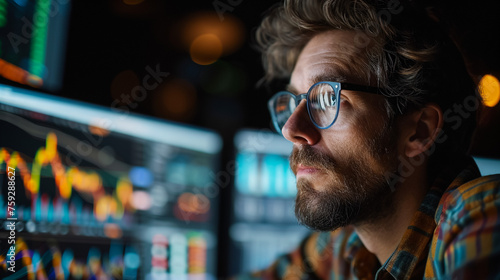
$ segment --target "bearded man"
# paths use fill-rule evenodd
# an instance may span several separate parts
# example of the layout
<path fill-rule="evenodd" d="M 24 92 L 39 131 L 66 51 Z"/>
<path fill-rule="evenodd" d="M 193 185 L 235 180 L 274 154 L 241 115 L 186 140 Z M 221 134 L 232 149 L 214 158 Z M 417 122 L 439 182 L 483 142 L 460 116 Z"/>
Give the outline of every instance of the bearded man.
<path fill-rule="evenodd" d="M 262 50 L 266 81 L 288 79 L 288 86 L 269 99 L 269 107 L 276 130 L 293 143 L 290 165 L 297 179 L 296 215 L 300 223 L 317 231 L 305 239 L 297 250 L 280 258 L 266 270 L 255 273 L 250 277 L 265 279 L 475 279 L 500 279 L 500 176 L 482 177 L 473 159 L 467 154 L 476 124 L 476 111 L 481 106 L 475 87 L 454 44 L 424 12 L 405 2 L 366 0 L 285 0 L 284 4 L 273 8 L 259 27 L 256 38 Z"/>

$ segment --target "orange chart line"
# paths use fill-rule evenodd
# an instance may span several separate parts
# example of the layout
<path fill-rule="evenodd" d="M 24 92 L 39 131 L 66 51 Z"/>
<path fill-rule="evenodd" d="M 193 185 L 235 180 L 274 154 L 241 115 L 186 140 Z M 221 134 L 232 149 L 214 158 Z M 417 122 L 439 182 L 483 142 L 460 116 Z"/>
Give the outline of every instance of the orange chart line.
<path fill-rule="evenodd" d="M 96 279 L 108 279 L 99 259 L 89 259 L 87 264 L 81 263 L 73 259 L 70 263 L 68 269 L 70 274 L 66 276 L 62 264 L 62 256 L 60 250 L 53 245 L 50 250 L 45 253 L 41 260 L 36 263 L 34 263 L 27 244 L 21 237 L 16 240 L 16 247 L 15 254 L 21 258 L 22 262 L 22 267 L 26 269 L 25 275 L 20 275 L 18 279 L 27 279 L 31 280 L 40 279 L 49 279 L 47 271 L 44 265 L 50 263 L 54 273 L 50 279 L 66 279 L 71 276 L 73 276 L 77 279 L 81 279 L 84 273 L 92 276 L 96 276 Z M 6 255 L 0 255 L 0 268 L 7 272 L 7 260 Z M 18 273 L 22 273 L 20 270 Z"/>
<path fill-rule="evenodd" d="M 39 76 L 33 75 L 27 71 L 19 67 L 0 58 L 0 75 L 8 79 L 18 83 L 27 85 L 35 87 L 42 87 L 43 81 Z"/>
<path fill-rule="evenodd" d="M 67 168 L 62 164 L 57 148 L 57 136 L 53 133 L 49 133 L 46 139 L 46 143 L 45 147 L 40 147 L 37 151 L 30 171 L 24 159 L 15 151 L 11 154 L 4 148 L 0 148 L 0 164 L 6 161 L 7 167 L 7 173 L 9 168 L 18 168 L 28 196 L 32 198 L 38 194 L 40 189 L 41 169 L 49 164 L 52 168 L 52 172 L 59 195 L 64 199 L 69 200 L 73 189 L 78 191 L 92 194 L 94 201 L 94 212 L 99 220 L 104 221 L 110 215 L 120 219 L 123 215 L 124 209 L 133 210 L 131 204 L 131 197 L 133 193 L 133 187 L 129 180 L 125 177 L 118 180 L 114 195 L 109 195 L 105 193 L 101 178 L 97 172 L 88 172 L 81 170 L 75 166 Z"/>

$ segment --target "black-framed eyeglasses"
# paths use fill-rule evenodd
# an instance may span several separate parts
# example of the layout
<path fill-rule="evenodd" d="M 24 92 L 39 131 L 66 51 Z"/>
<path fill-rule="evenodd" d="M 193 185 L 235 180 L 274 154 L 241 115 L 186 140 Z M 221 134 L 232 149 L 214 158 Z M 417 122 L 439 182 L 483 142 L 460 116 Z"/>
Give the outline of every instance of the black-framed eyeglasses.
<path fill-rule="evenodd" d="M 332 126 L 335 122 L 339 113 L 340 95 L 341 89 L 384 95 L 382 88 L 346 83 L 322 81 L 312 85 L 308 92 L 304 94 L 296 95 L 288 91 L 281 91 L 275 94 L 268 102 L 268 106 L 276 131 L 281 134 L 282 129 L 288 120 L 302 100 L 306 98 L 307 104 L 307 108 L 310 119 L 315 126 L 320 129 L 326 129 Z"/>

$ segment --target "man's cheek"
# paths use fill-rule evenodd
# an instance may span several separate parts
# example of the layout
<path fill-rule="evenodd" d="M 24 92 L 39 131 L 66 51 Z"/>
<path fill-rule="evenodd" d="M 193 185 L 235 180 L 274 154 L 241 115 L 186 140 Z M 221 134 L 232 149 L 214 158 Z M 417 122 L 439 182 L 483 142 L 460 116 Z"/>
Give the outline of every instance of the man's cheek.
<path fill-rule="evenodd" d="M 344 101 L 341 101 L 337 118 L 335 122 L 331 128 L 337 129 L 339 130 L 346 129 L 346 126 L 354 124 L 352 123 L 353 117 L 353 108 L 351 104 L 347 101 L 343 100 Z"/>

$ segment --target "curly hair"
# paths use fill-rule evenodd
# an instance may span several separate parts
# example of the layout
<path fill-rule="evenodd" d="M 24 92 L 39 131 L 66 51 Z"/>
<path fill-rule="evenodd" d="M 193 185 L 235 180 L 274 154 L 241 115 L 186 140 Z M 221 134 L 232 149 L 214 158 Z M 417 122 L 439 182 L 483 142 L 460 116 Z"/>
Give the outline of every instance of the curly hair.
<path fill-rule="evenodd" d="M 447 139 L 446 144 L 437 145 L 433 157 L 448 158 L 463 155 L 468 151 L 476 124 L 476 110 L 479 103 L 474 83 L 466 69 L 461 55 L 451 40 L 426 14 L 424 9 L 420 9 L 409 3 L 392 0 L 284 0 L 284 4 L 272 8 L 263 20 L 256 33 L 256 41 L 261 52 L 265 71 L 264 81 L 269 82 L 290 77 L 299 55 L 306 44 L 316 34 L 328 30 L 348 30 L 356 32 L 355 40 L 356 47 L 367 54 L 368 59 L 366 72 L 374 76 L 378 87 L 384 88 L 387 97 L 386 108 L 390 119 L 430 102 L 438 104 L 445 113 L 445 120 L 443 130 Z M 449 110 L 454 110 L 454 106 L 465 103 L 468 98 L 475 98 L 474 112 L 461 120 L 458 129 L 456 124 L 446 119 L 450 117 Z M 396 102 L 388 101 L 395 98 Z"/>

